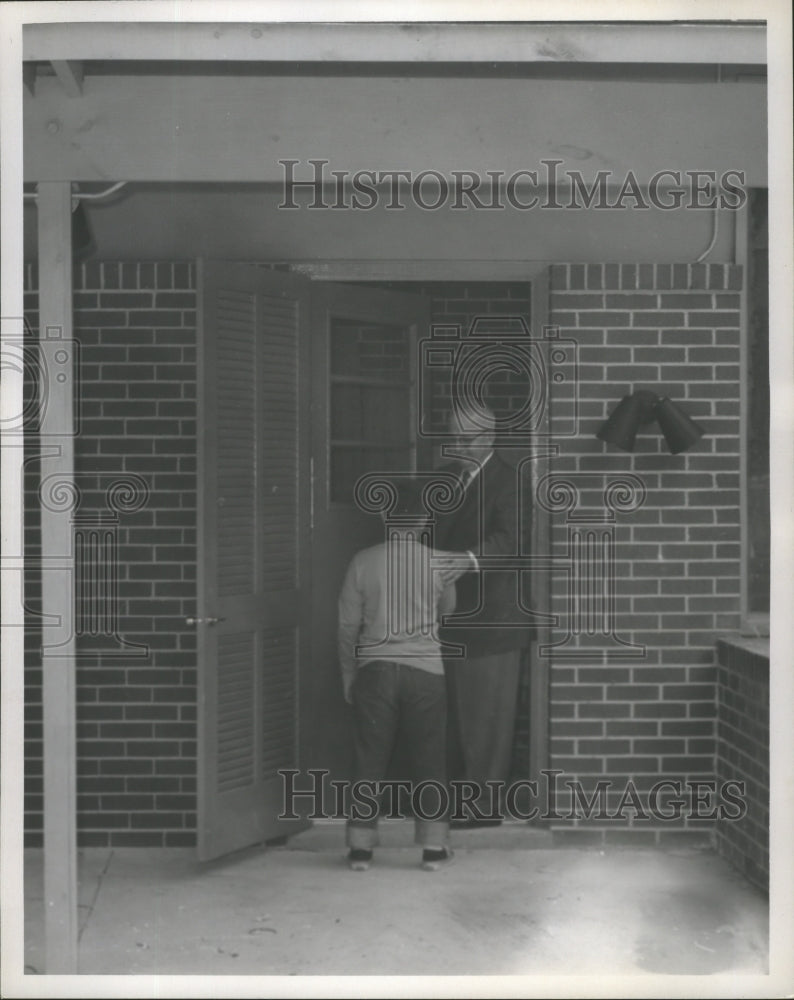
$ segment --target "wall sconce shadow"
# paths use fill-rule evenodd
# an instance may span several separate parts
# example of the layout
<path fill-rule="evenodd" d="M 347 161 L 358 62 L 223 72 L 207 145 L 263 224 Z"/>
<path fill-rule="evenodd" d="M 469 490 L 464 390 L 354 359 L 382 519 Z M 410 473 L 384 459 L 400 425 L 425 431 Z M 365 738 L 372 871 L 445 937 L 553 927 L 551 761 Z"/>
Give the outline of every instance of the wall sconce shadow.
<path fill-rule="evenodd" d="M 638 390 L 620 401 L 601 428 L 596 433 L 596 437 L 625 451 L 632 452 L 639 427 L 657 421 L 671 453 L 678 454 L 688 449 L 704 435 L 704 430 L 677 405 L 668 398 L 661 398 L 649 390 Z"/>

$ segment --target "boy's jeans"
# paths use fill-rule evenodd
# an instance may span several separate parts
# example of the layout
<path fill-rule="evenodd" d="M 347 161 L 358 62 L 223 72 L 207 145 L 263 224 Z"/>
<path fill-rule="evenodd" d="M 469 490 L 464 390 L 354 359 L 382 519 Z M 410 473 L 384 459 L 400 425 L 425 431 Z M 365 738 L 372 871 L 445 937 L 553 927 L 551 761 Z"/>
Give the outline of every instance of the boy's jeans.
<path fill-rule="evenodd" d="M 352 691 L 355 729 L 355 756 L 354 781 L 383 781 L 395 745 L 399 740 L 410 755 L 414 785 L 422 781 L 436 781 L 446 789 L 446 701 L 445 678 L 402 662 L 378 660 L 359 668 Z M 438 819 L 415 818 L 415 842 L 421 845 L 446 846 L 449 835 L 449 825 L 445 811 Z M 370 819 L 349 818 L 347 825 L 347 845 L 352 848 L 371 849 L 378 844 L 377 815 Z M 436 815 L 440 806 L 439 795 L 429 787 L 421 797 L 421 808 L 430 815 Z"/>

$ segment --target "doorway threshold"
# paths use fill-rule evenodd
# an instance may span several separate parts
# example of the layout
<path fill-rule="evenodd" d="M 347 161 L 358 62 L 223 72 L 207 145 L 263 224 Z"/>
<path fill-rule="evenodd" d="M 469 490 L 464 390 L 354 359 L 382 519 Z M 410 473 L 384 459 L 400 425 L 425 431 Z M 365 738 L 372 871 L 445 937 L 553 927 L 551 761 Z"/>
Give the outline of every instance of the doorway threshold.
<path fill-rule="evenodd" d="M 519 820 L 507 820 L 497 827 L 487 827 L 480 829 L 452 829 L 451 834 L 452 845 L 466 848 L 508 849 L 512 850 L 549 848 L 553 846 L 552 831 L 538 828 Z M 311 828 L 289 838 L 285 845 L 288 850 L 320 851 L 343 847 L 345 842 L 345 821 L 341 819 L 315 820 Z M 412 819 L 383 819 L 379 824 L 380 846 L 386 848 L 414 848 L 414 824 Z"/>

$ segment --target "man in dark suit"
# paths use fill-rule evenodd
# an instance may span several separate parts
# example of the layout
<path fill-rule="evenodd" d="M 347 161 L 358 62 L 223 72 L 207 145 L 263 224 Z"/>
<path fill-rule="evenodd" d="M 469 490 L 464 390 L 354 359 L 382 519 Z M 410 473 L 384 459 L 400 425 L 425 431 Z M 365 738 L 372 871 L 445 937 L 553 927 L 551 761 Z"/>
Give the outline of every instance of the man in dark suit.
<path fill-rule="evenodd" d="M 458 408 L 451 415 L 449 428 L 452 439 L 446 453 L 454 457 L 464 490 L 461 504 L 451 513 L 437 516 L 435 542 L 447 579 L 457 578 L 456 620 L 466 614 L 466 621 L 440 629 L 442 641 L 463 646 L 463 657 L 446 657 L 450 743 L 450 777 L 476 782 L 484 789 L 476 804 L 485 817 L 480 822 L 490 825 L 497 821 L 491 817 L 492 797 L 484 782 L 509 780 L 522 649 L 530 636 L 517 611 L 517 569 L 487 570 L 487 556 L 519 556 L 518 537 L 523 528 L 517 507 L 516 471 L 495 452 L 495 420 L 492 412 L 483 407 L 473 416 Z M 476 825 L 476 818 L 464 825 Z M 493 799 L 494 811 L 499 800 Z"/>

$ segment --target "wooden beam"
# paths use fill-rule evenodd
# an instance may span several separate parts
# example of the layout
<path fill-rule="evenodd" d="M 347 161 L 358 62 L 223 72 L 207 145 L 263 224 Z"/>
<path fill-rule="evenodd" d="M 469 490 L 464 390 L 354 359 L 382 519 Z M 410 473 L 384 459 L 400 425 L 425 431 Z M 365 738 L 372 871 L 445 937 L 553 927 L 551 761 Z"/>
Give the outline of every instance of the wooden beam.
<path fill-rule="evenodd" d="M 630 169 L 641 186 L 659 170 L 745 170 L 748 185 L 766 183 L 766 88 L 763 84 L 637 83 L 531 80 L 216 77 L 178 76 L 87 77 L 81 100 L 68 99 L 54 78 L 38 78 L 36 99 L 25 99 L 25 180 L 283 182 L 286 174 L 282 159 L 298 160 L 294 178 L 313 178 L 309 159 L 328 159 L 328 169 L 438 171 L 501 171 L 541 170 L 541 160 L 556 160 L 591 183 L 600 170 L 610 169 L 620 185 Z"/>
<path fill-rule="evenodd" d="M 52 60 L 51 63 L 57 77 L 68 97 L 78 97 L 82 95 L 83 73 L 83 66 L 82 62 L 69 60 Z"/>
<path fill-rule="evenodd" d="M 113 23 L 54 23 L 25 25 L 23 56 L 24 60 L 193 60 L 367 62 L 500 62 L 766 64 L 766 30 L 764 24 L 738 24 L 503 23 L 449 24 L 427 23 L 245 23 L 143 23 L 118 21 Z"/>
<path fill-rule="evenodd" d="M 41 547 L 42 553 L 42 611 L 57 618 L 58 626 L 42 629 L 43 687 L 45 964 L 47 974 L 77 973 L 76 780 L 76 705 L 74 608 L 74 567 L 72 510 L 49 498 L 58 497 L 46 484 L 62 483 L 60 497 L 72 487 L 74 477 L 73 406 L 72 300 L 71 183 L 39 183 L 37 196 L 39 260 L 39 340 L 45 374 L 42 394 L 41 445 L 52 455 L 42 459 Z"/>
<path fill-rule="evenodd" d="M 390 281 L 528 281 L 543 273 L 547 267 L 546 261 L 510 260 L 425 260 L 418 258 L 414 260 L 385 260 L 289 261 L 285 262 L 293 272 L 305 275 L 312 280 L 337 282 Z"/>

